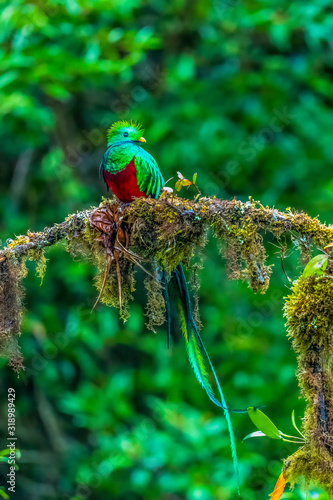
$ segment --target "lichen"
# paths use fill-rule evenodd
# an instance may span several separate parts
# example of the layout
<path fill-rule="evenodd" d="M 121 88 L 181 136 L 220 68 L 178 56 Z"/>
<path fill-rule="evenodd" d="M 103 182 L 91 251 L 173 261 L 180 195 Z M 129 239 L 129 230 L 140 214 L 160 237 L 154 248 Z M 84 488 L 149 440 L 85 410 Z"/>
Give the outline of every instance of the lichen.
<path fill-rule="evenodd" d="M 30 242 L 30 238 L 29 236 L 21 235 L 17 237 L 13 240 L 8 243 L 7 248 L 14 250 L 17 246 L 24 245 Z"/>

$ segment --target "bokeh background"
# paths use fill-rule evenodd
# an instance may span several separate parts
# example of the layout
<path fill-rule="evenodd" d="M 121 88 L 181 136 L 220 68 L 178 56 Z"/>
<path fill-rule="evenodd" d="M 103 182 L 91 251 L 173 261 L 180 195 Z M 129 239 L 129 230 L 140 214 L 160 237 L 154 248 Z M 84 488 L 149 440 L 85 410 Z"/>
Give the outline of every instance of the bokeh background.
<path fill-rule="evenodd" d="M 332 163 L 333 159 L 332 135 L 333 11 L 330 0 L 273 2 L 163 0 L 14 0 L 0 3 L 0 114 L 0 237 L 4 245 L 6 238 L 62 221 L 67 214 L 98 204 L 106 191 L 97 170 L 106 145 L 105 131 L 117 119 L 136 119 L 144 125 L 147 148 L 157 160 L 166 179 L 175 175 L 178 169 L 187 177 L 198 171 L 198 185 L 204 195 L 247 200 L 249 196 L 282 210 L 290 206 L 330 223 L 333 199 Z M 87 264 L 73 261 L 62 245 L 48 251 L 48 268 L 42 287 L 31 263 L 26 285 L 26 312 L 20 341 L 27 371 L 18 378 L 1 360 L 0 390 L 3 449 L 6 436 L 6 398 L 8 386 L 17 391 L 17 438 L 21 453 L 15 498 L 83 500 L 225 500 L 237 498 L 225 421 L 220 411 L 211 404 L 192 373 L 182 341 L 168 351 L 163 327 L 155 334 L 145 328 L 143 275 L 137 272 L 137 291 L 129 319 L 124 325 L 118 318 L 118 311 L 101 306 L 90 315 L 97 294 L 92 282 L 97 271 Z M 304 409 L 295 378 L 295 358 L 286 335 L 282 310 L 288 284 L 274 246 L 268 240 L 269 263 L 274 265 L 271 285 L 266 295 L 254 295 L 245 283 L 229 282 L 215 239 L 206 248 L 200 299 L 202 334 L 231 407 L 240 408 L 264 403 L 266 412 L 285 433 L 292 433 L 291 412 L 301 419 Z M 242 442 L 243 436 L 255 430 L 247 415 L 233 415 L 240 464 L 242 500 L 264 499 L 273 489 L 283 461 L 297 447 L 264 438 Z M 282 498 L 327 498 L 318 488 L 297 488 Z M 296 251 L 291 251 L 284 264 L 291 279 L 301 272 Z M 1 463 L 1 485 L 5 485 L 8 466 Z"/>

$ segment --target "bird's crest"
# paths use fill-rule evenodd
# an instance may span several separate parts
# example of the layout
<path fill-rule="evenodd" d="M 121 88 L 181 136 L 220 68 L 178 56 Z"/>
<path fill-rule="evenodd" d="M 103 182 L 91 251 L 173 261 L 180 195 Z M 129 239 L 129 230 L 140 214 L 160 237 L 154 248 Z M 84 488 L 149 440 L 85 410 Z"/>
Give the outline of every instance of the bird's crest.
<path fill-rule="evenodd" d="M 130 127 L 135 129 L 138 131 L 139 135 L 143 135 L 144 131 L 142 127 L 139 123 L 132 120 L 130 121 L 125 120 L 121 120 L 112 124 L 112 126 L 108 129 L 107 134 L 108 138 L 113 135 L 117 133 L 120 129 Z"/>

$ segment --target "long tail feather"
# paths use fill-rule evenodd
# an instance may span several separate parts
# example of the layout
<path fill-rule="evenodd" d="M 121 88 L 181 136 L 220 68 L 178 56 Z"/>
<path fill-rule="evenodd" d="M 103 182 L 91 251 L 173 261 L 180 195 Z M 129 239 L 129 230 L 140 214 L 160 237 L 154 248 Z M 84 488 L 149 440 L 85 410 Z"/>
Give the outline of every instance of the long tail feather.
<path fill-rule="evenodd" d="M 221 400 L 222 406 L 227 423 L 230 441 L 231 452 L 232 454 L 233 464 L 236 476 L 238 490 L 238 494 L 240 494 L 240 486 L 239 471 L 236 446 L 234 433 L 229 410 L 222 390 L 220 385 L 215 371 L 202 340 L 198 332 L 197 333 L 198 339 L 201 345 L 202 350 L 205 354 L 212 371 L 218 390 Z"/>
<path fill-rule="evenodd" d="M 190 363 L 197 379 L 206 392 L 209 398 L 212 402 L 223 410 L 227 423 L 233 462 L 239 493 L 239 472 L 236 447 L 234 433 L 229 411 L 219 382 L 215 371 L 197 328 L 192 311 L 191 302 L 183 269 L 180 264 L 172 273 L 170 281 L 170 287 L 176 285 L 176 292 L 170 297 L 169 290 L 169 283 L 165 283 L 165 295 L 168 329 L 168 343 L 170 336 L 170 325 L 171 321 L 170 308 L 170 298 L 175 301 L 180 322 L 181 329 L 186 342 L 187 351 Z M 205 358 L 206 358 L 214 377 L 215 382 L 217 386 L 221 401 L 216 398 L 211 385 L 208 379 L 208 373 L 205 364 Z M 247 410 L 234 410 L 242 413 Z"/>

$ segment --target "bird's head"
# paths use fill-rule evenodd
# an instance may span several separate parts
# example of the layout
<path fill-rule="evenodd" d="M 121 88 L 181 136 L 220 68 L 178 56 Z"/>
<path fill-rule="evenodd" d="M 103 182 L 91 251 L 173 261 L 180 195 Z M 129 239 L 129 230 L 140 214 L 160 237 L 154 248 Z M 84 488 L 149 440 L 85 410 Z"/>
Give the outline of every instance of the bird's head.
<path fill-rule="evenodd" d="M 140 124 L 134 122 L 122 121 L 118 121 L 113 124 L 108 131 L 107 135 L 108 141 L 108 145 L 121 142 L 147 142 L 142 135 L 144 131 Z"/>

